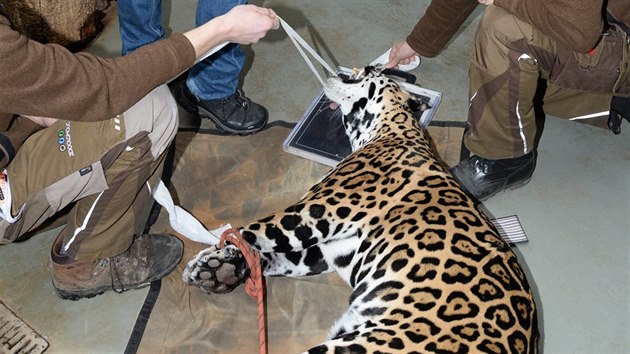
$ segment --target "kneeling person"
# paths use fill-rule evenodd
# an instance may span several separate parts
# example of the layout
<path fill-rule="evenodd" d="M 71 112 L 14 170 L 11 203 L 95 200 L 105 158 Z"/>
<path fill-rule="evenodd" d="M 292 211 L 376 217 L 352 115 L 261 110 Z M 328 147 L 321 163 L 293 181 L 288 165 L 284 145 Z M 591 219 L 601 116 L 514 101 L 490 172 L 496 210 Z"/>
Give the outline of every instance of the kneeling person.
<path fill-rule="evenodd" d="M 55 240 L 51 252 L 51 267 L 54 289 L 61 298 L 74 300 L 94 296 L 109 290 L 122 291 L 141 287 L 170 273 L 182 257 L 182 242 L 171 235 L 141 235 L 149 212 L 151 189 L 158 182 L 165 151 L 177 132 L 177 107 L 169 89 L 162 84 L 188 69 L 208 50 L 226 41 L 241 44 L 255 43 L 270 30 L 279 28 L 279 19 L 272 10 L 250 5 L 237 6 L 227 13 L 183 34 L 176 34 L 159 42 L 146 46 L 123 58 L 105 59 L 86 53 L 74 54 L 56 44 L 42 44 L 27 38 L 28 28 L 18 28 L 19 22 L 4 10 L 16 11 L 14 6 L 3 7 L 4 0 L 0 0 L 0 103 L 0 115 L 29 119 L 46 127 L 26 139 L 6 168 L 0 171 L 0 245 L 22 238 L 61 210 L 70 208 L 66 225 Z"/>

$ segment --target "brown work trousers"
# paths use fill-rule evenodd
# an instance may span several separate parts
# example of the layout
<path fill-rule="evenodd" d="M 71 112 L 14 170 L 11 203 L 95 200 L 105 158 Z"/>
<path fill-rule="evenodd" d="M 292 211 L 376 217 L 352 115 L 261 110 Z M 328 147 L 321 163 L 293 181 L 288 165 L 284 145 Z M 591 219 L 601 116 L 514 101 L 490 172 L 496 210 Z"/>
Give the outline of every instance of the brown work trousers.
<path fill-rule="evenodd" d="M 108 120 L 97 122 L 73 122 L 61 120 L 30 137 L 21 148 L 7 169 L 12 198 L 12 215 L 19 216 L 13 224 L 0 219 L 0 244 L 14 241 L 66 207 L 71 207 L 61 236 L 68 247 L 67 254 L 76 260 L 93 260 L 120 254 L 132 244 L 134 234 L 142 231 L 151 205 L 150 189 L 158 182 L 166 149 L 175 137 L 178 125 L 177 106 L 168 88 L 164 85 L 155 89 L 123 114 Z"/>
<path fill-rule="evenodd" d="M 472 153 L 488 159 L 498 159 L 519 157 L 533 150 L 537 130 L 535 105 L 534 101 L 540 80 L 546 80 L 547 84 L 542 101 L 544 112 L 558 117 L 581 121 L 596 120 L 598 126 L 605 126 L 613 92 L 596 86 L 606 80 L 612 80 L 611 87 L 619 74 L 616 67 L 622 59 L 609 60 L 609 65 L 600 59 L 599 68 L 602 72 L 612 72 L 612 78 L 607 79 L 595 72 L 596 79 L 580 78 L 581 74 L 594 74 L 588 62 L 580 68 L 581 63 L 574 59 L 577 69 L 564 68 L 568 58 L 591 58 L 584 54 L 578 54 L 561 47 L 558 43 L 538 30 L 502 9 L 492 5 L 487 7 L 475 35 L 473 53 L 469 74 L 470 81 L 468 126 L 464 139 L 465 145 Z M 616 45 L 621 48 L 628 45 L 620 38 Z"/>

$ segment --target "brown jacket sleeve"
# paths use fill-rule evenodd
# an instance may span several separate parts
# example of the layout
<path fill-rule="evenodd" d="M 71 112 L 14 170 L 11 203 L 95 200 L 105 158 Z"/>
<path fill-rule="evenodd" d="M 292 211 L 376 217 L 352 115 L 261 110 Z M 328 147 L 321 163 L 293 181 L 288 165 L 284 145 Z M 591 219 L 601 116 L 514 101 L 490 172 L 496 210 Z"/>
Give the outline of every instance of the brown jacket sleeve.
<path fill-rule="evenodd" d="M 449 41 L 455 34 L 468 17 L 479 4 L 477 0 L 433 0 L 406 40 L 409 45 L 420 55 L 426 57 L 433 57 L 439 54 Z"/>
<path fill-rule="evenodd" d="M 44 45 L 28 38 L 11 29 L 9 22 L 4 16 L 0 17 L 0 112 L 42 116 L 71 120 L 92 121 L 108 119 L 125 111 L 153 89 L 171 79 L 190 67 L 195 61 L 194 49 L 188 40 L 181 34 L 176 34 L 169 38 L 141 48 L 126 56 L 114 59 L 105 59 L 86 53 L 73 54 L 63 47 L 53 44 Z"/>
<path fill-rule="evenodd" d="M 547 35 L 577 52 L 584 53 L 595 47 L 604 28 L 603 15 L 603 0 L 494 0 L 494 4 L 505 9 L 520 19 L 530 24 Z"/>

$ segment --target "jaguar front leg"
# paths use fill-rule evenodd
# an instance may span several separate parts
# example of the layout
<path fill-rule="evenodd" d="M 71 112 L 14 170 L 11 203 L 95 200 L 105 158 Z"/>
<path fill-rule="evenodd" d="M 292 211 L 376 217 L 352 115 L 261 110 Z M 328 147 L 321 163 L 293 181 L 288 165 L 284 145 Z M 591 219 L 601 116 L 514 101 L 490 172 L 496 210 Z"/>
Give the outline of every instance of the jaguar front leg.
<path fill-rule="evenodd" d="M 311 200 L 301 202 L 291 206 L 282 211 L 273 214 L 248 225 L 241 230 L 244 239 L 256 250 L 263 253 L 283 253 L 300 252 L 309 248 L 337 240 L 341 240 L 356 235 L 360 230 L 360 224 L 348 218 L 342 219 L 332 210 L 330 210 L 322 203 Z"/>
<path fill-rule="evenodd" d="M 357 236 L 319 245 L 298 252 L 280 253 L 261 253 L 263 276 L 285 276 L 292 277 L 312 275 L 337 271 L 341 277 L 347 281 L 350 277 L 350 265 L 359 243 Z M 213 246 L 201 251 L 198 255 L 189 261 L 183 273 L 183 280 L 190 285 L 197 286 L 207 293 L 226 293 L 231 291 L 246 280 L 250 276 L 249 268 L 241 251 L 231 244 L 224 249 Z"/>
<path fill-rule="evenodd" d="M 183 274 L 183 280 L 188 284 L 201 288 L 204 292 L 221 294 L 230 292 L 249 277 L 250 269 L 241 251 L 233 245 L 228 245 L 222 249 L 212 246 L 199 252 L 195 257 L 188 262 Z M 299 252 L 281 253 L 260 253 L 263 273 L 264 276 L 299 276 L 312 275 L 329 272 L 334 270 L 333 262 L 326 255 L 328 247 L 322 248 L 315 246 Z"/>
<path fill-rule="evenodd" d="M 319 205 L 297 204 L 240 229 L 243 239 L 261 256 L 263 276 L 296 276 L 311 275 L 334 271 L 340 264 L 344 264 L 346 259 L 353 254 L 356 246 L 356 236 L 360 233 L 357 226 L 350 223 L 334 224 L 317 210 Z M 229 246 L 222 250 L 215 246 L 202 251 L 188 263 L 183 275 L 184 282 L 196 286 L 208 293 L 227 293 L 245 281 L 249 275 L 249 268 L 240 250 L 233 246 Z"/>

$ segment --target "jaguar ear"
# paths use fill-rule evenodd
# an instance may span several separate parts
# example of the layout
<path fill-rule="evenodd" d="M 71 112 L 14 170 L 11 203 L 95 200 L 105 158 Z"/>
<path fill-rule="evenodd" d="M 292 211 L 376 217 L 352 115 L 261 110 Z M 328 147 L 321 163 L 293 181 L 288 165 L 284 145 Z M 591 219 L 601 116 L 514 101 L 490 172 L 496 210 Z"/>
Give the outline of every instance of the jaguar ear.
<path fill-rule="evenodd" d="M 365 75 L 372 74 L 377 74 L 375 75 L 381 74 L 384 69 L 385 69 L 383 65 L 381 64 L 378 64 L 374 65 L 366 66 L 364 69 Z"/>
<path fill-rule="evenodd" d="M 410 110 L 415 114 L 420 114 L 426 110 L 432 108 L 429 104 L 418 99 L 416 96 L 409 94 L 408 101 L 407 99 L 407 104 Z"/>

